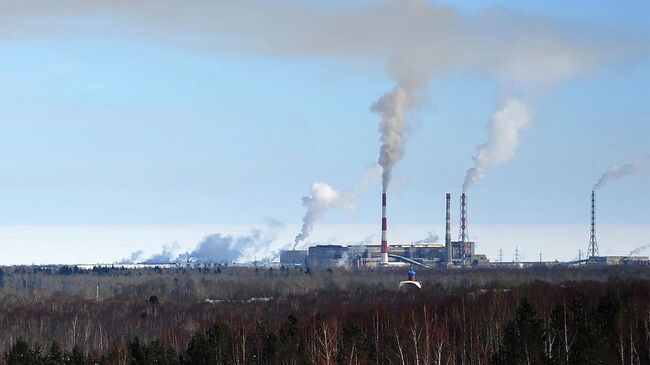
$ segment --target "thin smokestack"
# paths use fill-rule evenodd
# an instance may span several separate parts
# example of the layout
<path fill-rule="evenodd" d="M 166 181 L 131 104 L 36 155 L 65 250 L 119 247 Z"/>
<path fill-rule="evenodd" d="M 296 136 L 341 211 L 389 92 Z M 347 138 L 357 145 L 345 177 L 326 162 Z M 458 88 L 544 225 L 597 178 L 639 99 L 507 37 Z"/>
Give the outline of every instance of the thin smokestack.
<path fill-rule="evenodd" d="M 451 196 L 448 192 L 446 195 L 446 233 L 445 237 L 446 259 L 446 264 L 449 268 L 452 264 L 452 258 L 451 235 L 451 219 L 450 204 Z"/>
<path fill-rule="evenodd" d="M 388 252 L 387 231 L 387 216 L 386 212 L 387 208 L 387 200 L 386 193 L 382 193 L 382 220 L 381 243 L 381 264 L 388 264 Z"/>

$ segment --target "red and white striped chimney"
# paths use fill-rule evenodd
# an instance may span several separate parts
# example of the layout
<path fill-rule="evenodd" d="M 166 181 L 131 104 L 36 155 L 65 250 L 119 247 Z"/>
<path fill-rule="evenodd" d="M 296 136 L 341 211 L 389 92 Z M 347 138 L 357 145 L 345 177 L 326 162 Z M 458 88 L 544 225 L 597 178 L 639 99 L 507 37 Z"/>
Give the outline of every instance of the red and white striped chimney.
<path fill-rule="evenodd" d="M 388 252 L 387 231 L 387 221 L 386 212 L 387 202 L 386 193 L 382 193 L 382 222 L 381 245 L 381 264 L 388 264 Z"/>

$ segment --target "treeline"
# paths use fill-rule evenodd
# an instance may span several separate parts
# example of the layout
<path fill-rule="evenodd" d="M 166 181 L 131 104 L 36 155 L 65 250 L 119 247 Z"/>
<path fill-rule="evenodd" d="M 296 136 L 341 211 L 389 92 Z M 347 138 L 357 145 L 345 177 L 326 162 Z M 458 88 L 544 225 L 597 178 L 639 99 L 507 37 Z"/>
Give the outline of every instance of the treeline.
<path fill-rule="evenodd" d="M 4 362 L 10 364 L 468 364 L 650 364 L 650 282 L 647 271 L 627 268 L 598 268 L 530 270 L 436 271 L 419 273 L 424 289 L 416 292 L 399 292 L 396 283 L 403 278 L 403 271 L 345 271 L 253 270 L 221 268 L 221 273 L 197 271 L 153 271 L 82 274 L 5 273 L 0 302 L 0 337 Z M 66 280 L 111 279 L 112 293 L 98 299 L 57 291 L 49 296 L 29 297 L 29 290 L 8 286 L 24 275 Z M 303 286 L 300 292 L 281 287 L 289 281 L 297 281 Z M 222 292 L 223 296 L 196 295 L 197 290 L 206 293 Z"/>
<path fill-rule="evenodd" d="M 153 293 L 164 299 L 178 301 L 199 301 L 206 298 L 227 299 L 247 299 L 253 297 L 282 297 L 292 295 L 303 295 L 313 291 L 333 288 L 346 290 L 366 287 L 395 290 L 397 282 L 404 279 L 406 269 L 363 269 L 359 270 L 331 269 L 326 270 L 294 268 L 246 268 L 212 265 L 193 268 L 158 268 L 127 269 L 119 267 L 95 267 L 88 271 L 75 266 L 30 266 L 0 267 L 0 305 L 13 302 L 28 303 L 55 296 L 73 296 L 77 298 L 107 300 L 113 299 L 122 300 L 140 299 Z M 648 277 L 648 266 L 573 267 L 555 266 L 523 269 L 509 268 L 486 268 L 447 270 L 418 270 L 418 279 L 430 287 L 441 287 L 449 289 L 494 286 L 506 287 L 517 286 L 534 281 L 541 281 L 555 284 L 570 281 L 606 281 L 611 278 Z"/>

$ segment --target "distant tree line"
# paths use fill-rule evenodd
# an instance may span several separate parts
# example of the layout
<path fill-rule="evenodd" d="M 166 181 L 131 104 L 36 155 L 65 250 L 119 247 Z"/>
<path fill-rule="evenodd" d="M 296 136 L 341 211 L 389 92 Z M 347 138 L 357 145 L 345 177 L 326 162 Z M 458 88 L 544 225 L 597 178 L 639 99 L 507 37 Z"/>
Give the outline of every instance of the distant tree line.
<path fill-rule="evenodd" d="M 221 272 L 171 269 L 46 274 L 34 271 L 16 272 L 4 269 L 5 282 L 0 292 L 0 340 L 5 364 L 424 364 L 650 364 L 650 281 L 646 271 L 626 268 L 593 268 L 566 270 L 523 270 L 435 271 L 419 273 L 424 284 L 423 291 L 399 292 L 396 284 L 403 276 L 403 270 L 319 271 L 221 268 Z M 89 286 L 88 279 L 111 290 L 98 299 L 80 294 Z M 51 291 L 19 286 L 21 280 L 55 289 Z"/>

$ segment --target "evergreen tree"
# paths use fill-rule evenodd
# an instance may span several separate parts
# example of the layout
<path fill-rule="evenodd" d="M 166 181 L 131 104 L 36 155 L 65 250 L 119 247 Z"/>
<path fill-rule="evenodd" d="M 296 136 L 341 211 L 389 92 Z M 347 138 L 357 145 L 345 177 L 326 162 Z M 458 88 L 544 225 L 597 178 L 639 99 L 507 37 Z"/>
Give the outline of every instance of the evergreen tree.
<path fill-rule="evenodd" d="M 250 359 L 253 364 L 266 364 L 272 359 L 276 352 L 278 339 L 275 333 L 271 332 L 267 323 L 265 322 L 258 322 L 252 335 L 252 350 L 249 355 Z"/>
<path fill-rule="evenodd" d="M 45 360 L 45 364 L 50 365 L 64 365 L 64 353 L 57 341 L 53 341 L 50 347 L 49 352 Z"/>
<path fill-rule="evenodd" d="M 70 352 L 66 352 L 64 364 L 67 365 L 84 365 L 85 361 L 85 356 L 82 350 L 76 345 L 75 345 Z"/>
<path fill-rule="evenodd" d="M 181 359 L 181 364 L 192 365 L 205 365 L 216 364 L 214 360 L 216 356 L 214 349 L 211 345 L 207 335 L 203 332 L 194 335 L 190 341 L 186 350 Z"/>
<path fill-rule="evenodd" d="M 575 334 L 569 357 L 569 363 L 577 365 L 587 365 L 601 363 L 596 352 L 598 341 L 594 320 L 595 310 L 591 300 L 582 293 L 578 293 L 575 298 L 571 301 L 569 306 L 572 320 L 571 333 Z"/>
<path fill-rule="evenodd" d="M 292 361 L 298 364 L 307 363 L 306 354 L 306 346 L 304 337 L 298 325 L 298 318 L 292 313 L 291 313 L 282 327 L 279 332 L 278 345 L 278 358 L 283 360 Z"/>
<path fill-rule="evenodd" d="M 504 331 L 502 346 L 495 355 L 494 364 L 541 364 L 546 361 L 546 357 L 544 347 L 546 335 L 541 318 L 526 298 L 523 298 L 520 303 L 516 313 L 516 318 L 508 324 Z"/>
<path fill-rule="evenodd" d="M 232 334 L 229 327 L 224 324 L 218 323 L 204 332 L 195 334 L 192 338 L 184 355 L 181 360 L 182 364 L 202 365 L 215 364 L 228 364 L 232 363 Z"/>
<path fill-rule="evenodd" d="M 359 362 L 364 363 L 368 360 L 368 356 L 366 343 L 366 339 L 362 332 L 360 327 L 355 323 L 351 323 L 343 328 L 340 348 L 337 357 L 337 362 L 340 364 L 346 364 Z"/>
<path fill-rule="evenodd" d="M 32 349 L 27 342 L 21 337 L 16 342 L 5 354 L 5 360 L 7 365 L 39 365 L 44 363 L 40 353 L 40 348 L 36 347 Z"/>
<path fill-rule="evenodd" d="M 617 322 L 621 308 L 621 304 L 619 300 L 613 292 L 608 292 L 606 296 L 601 299 L 596 310 L 596 314 L 593 318 L 596 322 L 594 326 L 597 332 L 596 337 L 598 341 L 597 349 L 598 357 L 602 363 L 615 363 L 619 361 L 617 350 L 617 344 L 619 339 L 618 335 L 619 331 Z"/>
<path fill-rule="evenodd" d="M 157 340 L 147 343 L 142 343 L 136 336 L 128 345 L 129 354 L 130 358 L 129 363 L 133 365 L 171 365 L 178 364 L 177 354 L 171 349 L 164 348 Z"/>

